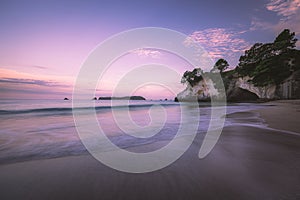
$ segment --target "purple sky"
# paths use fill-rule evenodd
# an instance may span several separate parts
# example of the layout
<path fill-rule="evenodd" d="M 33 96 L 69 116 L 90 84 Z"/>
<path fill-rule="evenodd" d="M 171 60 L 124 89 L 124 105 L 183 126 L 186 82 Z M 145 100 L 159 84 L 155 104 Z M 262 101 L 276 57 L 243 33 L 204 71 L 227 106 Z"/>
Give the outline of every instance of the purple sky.
<path fill-rule="evenodd" d="M 1 0 L 0 5 L 0 82 L 1 98 L 61 98 L 65 96 L 71 96 L 74 81 L 83 63 L 93 48 L 110 36 L 129 29 L 143 27 L 161 27 L 176 30 L 199 42 L 208 52 L 214 60 L 222 57 L 229 61 L 231 68 L 235 67 L 241 54 L 248 48 L 256 42 L 270 42 L 274 40 L 275 36 L 285 28 L 289 28 L 296 33 L 297 38 L 300 38 L 300 0 L 286 1 L 282 0 L 238 1 L 229 0 L 225 3 L 221 0 L 199 1 L 146 1 L 142 0 L 136 1 L 115 1 L 111 0 L 105 1 L 27 1 Z M 174 94 L 166 91 L 168 89 L 155 85 L 137 89 L 135 94 L 142 95 L 148 98 L 173 98 Z M 113 86 L 120 80 L 109 75 L 103 80 L 105 84 L 99 84 L 97 96 L 112 95 Z M 140 58 L 134 58 L 141 63 L 145 59 L 161 61 L 156 54 L 163 56 L 160 52 L 148 51 L 137 54 Z M 180 74 L 189 68 L 181 61 L 171 58 L 174 62 L 165 63 L 172 65 Z M 130 68 L 129 57 L 122 62 L 118 61 L 118 66 L 111 73 Z M 176 91 L 184 88 L 178 79 L 178 83 L 173 83 Z"/>

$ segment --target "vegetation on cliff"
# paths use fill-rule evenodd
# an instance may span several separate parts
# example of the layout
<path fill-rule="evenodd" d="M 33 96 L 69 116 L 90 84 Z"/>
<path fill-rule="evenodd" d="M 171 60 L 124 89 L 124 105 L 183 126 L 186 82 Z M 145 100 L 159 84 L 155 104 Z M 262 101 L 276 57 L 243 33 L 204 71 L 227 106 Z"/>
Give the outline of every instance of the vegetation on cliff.
<path fill-rule="evenodd" d="M 240 57 L 238 65 L 235 69 L 226 71 L 229 65 L 227 61 L 222 58 L 218 60 L 212 68 L 210 72 L 203 72 L 201 68 L 196 68 L 192 71 L 186 71 L 183 75 L 181 83 L 187 83 L 192 87 L 196 85 L 206 77 L 212 79 L 216 87 L 214 88 L 218 88 L 220 78 L 214 78 L 216 74 L 220 73 L 227 95 L 230 93 L 234 86 L 234 81 L 241 77 L 247 77 L 249 84 L 252 84 L 256 87 L 263 87 L 273 85 L 279 85 L 296 71 L 300 70 L 300 50 L 295 49 L 297 40 L 295 37 L 295 33 L 290 31 L 289 29 L 285 29 L 278 35 L 272 43 L 256 43 Z"/>
<path fill-rule="evenodd" d="M 257 43 L 253 45 L 250 49 L 245 51 L 245 54 L 240 57 L 238 65 L 235 70 L 240 76 L 247 76 L 252 77 L 250 81 L 256 86 L 264 86 L 272 84 L 278 85 L 285 79 L 290 76 L 293 72 L 300 69 L 300 51 L 295 48 L 295 44 L 297 40 L 295 37 L 295 32 L 291 33 L 289 29 L 285 29 L 277 36 L 273 43 Z"/>
<path fill-rule="evenodd" d="M 295 49 L 295 45 L 297 41 L 295 37 L 295 33 L 290 31 L 289 29 L 285 29 L 275 38 L 274 42 L 270 43 L 256 43 L 240 57 L 238 65 L 234 70 L 225 71 L 229 65 L 227 61 L 222 58 L 217 61 L 210 72 L 212 73 L 219 72 L 225 80 L 234 74 L 237 74 L 241 77 L 247 76 L 250 77 L 250 81 L 256 86 L 265 86 L 271 84 L 278 84 L 291 75 L 295 71 L 300 70 L 300 50 Z M 188 82 L 192 86 L 196 84 L 204 78 L 200 75 L 204 72 L 199 68 L 197 68 L 192 71 L 186 71 L 183 76 L 181 82 L 184 83 Z"/>
<path fill-rule="evenodd" d="M 212 72 L 218 72 L 223 73 L 229 66 L 228 62 L 224 59 L 222 58 L 218 60 L 213 67 L 211 71 Z"/>
<path fill-rule="evenodd" d="M 202 73 L 203 75 L 203 71 L 199 68 L 196 68 L 192 71 L 186 71 L 183 75 L 181 81 L 181 83 L 186 84 L 184 83 L 188 83 L 192 86 L 196 85 L 198 83 L 202 80 L 203 80 Z"/>

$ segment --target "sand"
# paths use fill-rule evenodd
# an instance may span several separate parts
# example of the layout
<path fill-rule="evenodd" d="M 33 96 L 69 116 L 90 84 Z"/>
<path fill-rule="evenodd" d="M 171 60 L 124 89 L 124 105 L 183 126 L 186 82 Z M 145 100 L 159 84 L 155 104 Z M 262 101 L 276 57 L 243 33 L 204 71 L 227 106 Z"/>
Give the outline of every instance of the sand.
<path fill-rule="evenodd" d="M 271 106 L 264 109 L 257 110 L 257 111 L 265 121 L 268 125 L 270 127 L 281 130 L 285 130 L 299 133 L 300 131 L 300 100 L 279 100 L 281 101 L 276 101 L 270 102 L 263 104 L 266 105 Z"/>
<path fill-rule="evenodd" d="M 247 126 L 234 125 L 225 128 L 216 146 L 208 156 L 200 160 L 197 156 L 201 142 L 201 138 L 197 138 L 185 154 L 173 164 L 161 170 L 144 174 L 130 174 L 116 171 L 102 164 L 89 155 L 73 156 L 52 159 L 38 160 L 4 165 L 0 165 L 0 199 L 115 199 L 140 199 L 206 199 L 234 199 L 261 199 L 265 200 L 270 199 L 300 199 L 300 136 L 296 134 L 289 134 L 288 132 Z M 271 128 L 281 128 L 288 131 L 300 132 L 298 102 L 281 101 L 267 103 L 268 107 L 253 112 L 260 114 Z M 239 118 L 238 113 L 235 118 Z"/>

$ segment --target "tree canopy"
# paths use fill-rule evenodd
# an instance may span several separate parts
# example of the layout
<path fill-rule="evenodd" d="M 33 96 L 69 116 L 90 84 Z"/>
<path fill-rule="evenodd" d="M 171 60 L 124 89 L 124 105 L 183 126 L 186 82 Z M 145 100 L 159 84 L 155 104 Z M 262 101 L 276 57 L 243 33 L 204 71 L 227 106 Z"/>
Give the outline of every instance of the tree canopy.
<path fill-rule="evenodd" d="M 240 57 L 238 66 L 233 70 L 229 71 L 225 71 L 229 66 L 227 61 L 222 58 L 217 61 L 210 72 L 211 73 L 204 73 L 200 68 L 196 68 L 192 71 L 186 71 L 183 76 L 181 82 L 184 83 L 188 83 L 192 86 L 196 85 L 200 81 L 204 79 L 202 75 L 209 76 L 213 76 L 216 72 L 220 72 L 226 88 L 233 74 L 236 74 L 241 77 L 248 76 L 250 77 L 250 81 L 256 86 L 265 86 L 271 84 L 275 84 L 277 85 L 287 78 L 295 71 L 300 70 L 300 50 L 295 49 L 297 40 L 295 37 L 295 33 L 290 31 L 289 29 L 284 29 L 275 39 L 272 43 L 256 43 Z"/>
<path fill-rule="evenodd" d="M 296 70 L 300 69 L 300 51 L 295 49 L 295 45 L 297 41 L 295 37 L 295 32 L 291 33 L 289 29 L 285 29 L 277 36 L 273 43 L 257 43 L 253 45 L 250 49 L 245 51 L 245 54 L 240 57 L 238 65 L 236 69 L 239 75 L 243 76 L 247 76 L 251 77 L 251 81 L 254 85 L 259 86 L 265 86 L 269 84 L 279 84 Z"/>
<path fill-rule="evenodd" d="M 229 64 L 228 63 L 225 59 L 222 58 L 218 60 L 215 64 L 212 70 L 210 71 L 213 72 L 217 71 L 217 70 L 221 73 L 228 68 Z"/>
<path fill-rule="evenodd" d="M 199 82 L 203 79 L 202 75 L 203 71 L 199 68 L 196 68 L 192 71 L 186 71 L 183 76 L 181 80 L 181 83 L 185 83 L 187 82 L 192 86 L 196 85 Z"/>

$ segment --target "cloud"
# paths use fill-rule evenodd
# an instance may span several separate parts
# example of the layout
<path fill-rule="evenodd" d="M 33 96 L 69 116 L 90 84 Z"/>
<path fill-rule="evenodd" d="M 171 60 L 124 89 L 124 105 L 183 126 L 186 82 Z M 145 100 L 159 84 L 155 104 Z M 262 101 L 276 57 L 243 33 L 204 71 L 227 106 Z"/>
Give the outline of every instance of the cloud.
<path fill-rule="evenodd" d="M 244 51 L 250 47 L 250 45 L 248 42 L 241 38 L 241 34 L 245 31 L 234 31 L 223 28 L 212 28 L 203 30 L 196 31 L 189 35 L 186 39 L 185 44 L 190 45 L 194 42 L 198 43 L 204 47 L 204 48 L 212 58 L 216 60 L 220 58 L 224 58 L 233 65 L 237 64 L 238 58 Z"/>
<path fill-rule="evenodd" d="M 1 98 L 6 98 L 10 96 L 20 96 L 20 94 L 25 95 L 29 95 L 26 97 L 31 97 L 29 96 L 33 94 L 36 95 L 65 95 L 70 93 L 66 92 L 65 92 L 53 90 L 37 90 L 33 88 L 24 88 L 6 87 L 0 87 L 0 92 L 2 93 Z"/>
<path fill-rule="evenodd" d="M 273 29 L 274 25 L 274 24 L 264 21 L 256 17 L 253 17 L 251 21 L 251 24 L 250 31 L 261 30 L 266 30 Z"/>
<path fill-rule="evenodd" d="M 130 52 L 136 54 L 139 56 L 144 57 L 159 58 L 161 58 L 159 57 L 163 54 L 160 51 L 146 48 L 139 48 L 141 49 L 137 49 Z"/>
<path fill-rule="evenodd" d="M 36 65 L 31 65 L 33 66 L 27 66 L 30 67 L 40 69 L 48 69 L 48 67 Z"/>
<path fill-rule="evenodd" d="M 291 30 L 293 33 L 294 31 L 296 35 L 300 36 L 300 12 L 299 10 L 299 14 L 294 16 L 288 20 L 282 21 L 280 21 L 272 27 L 275 32 L 278 33 L 282 31 L 282 30 L 287 28 Z"/>
<path fill-rule="evenodd" d="M 61 98 L 64 96 L 69 96 L 72 92 L 71 88 L 68 88 L 67 86 L 60 84 L 57 83 L 40 80 L 25 79 L 11 78 L 3 78 L 1 79 L 0 80 L 0 85 L 1 99 L 3 98 L 5 99 L 10 98 L 15 99 L 15 98 L 19 99 L 44 98 Z"/>
<path fill-rule="evenodd" d="M 283 17 L 282 19 L 290 19 L 293 15 L 297 14 L 300 8 L 300 0 L 270 0 L 270 1 L 266 6 L 267 10 L 272 11 L 277 13 L 277 15 Z"/>
<path fill-rule="evenodd" d="M 60 84 L 56 82 L 50 81 L 41 80 L 27 79 L 11 78 L 2 78 L 1 80 L 0 78 L 0 83 L 5 83 L 22 84 L 36 85 L 43 86 L 52 87 L 56 86 L 55 87 L 59 86 L 62 87 L 67 85 Z"/>
<path fill-rule="evenodd" d="M 68 95 L 72 93 L 72 84 L 71 80 L 67 77 L 58 77 L 24 73 L 25 72 L 18 72 L 14 70 L 4 69 L 0 69 L 0 86 L 1 98 L 20 98 L 24 99 L 33 98 L 62 98 L 59 96 Z"/>
<path fill-rule="evenodd" d="M 268 22 L 262 19 L 257 18 L 255 17 L 252 19 L 250 31 L 259 30 L 269 30 L 274 32 L 278 34 L 283 30 L 287 28 L 296 33 L 296 36 L 300 36 L 300 0 L 270 0 L 265 6 L 266 10 L 268 10 L 272 12 L 275 12 L 279 18 L 277 22 L 273 23 Z M 299 41 L 296 46 L 300 46 Z"/>
<path fill-rule="evenodd" d="M 54 83 L 63 83 L 67 85 L 72 85 L 74 81 L 74 79 L 73 77 L 65 76 L 54 76 L 42 74 L 33 73 L 29 73 L 18 71 L 12 69 L 0 68 L 0 79 L 9 79 L 14 80 L 12 79 L 17 79 L 22 80 L 20 79 L 33 80 L 41 80 Z"/>

